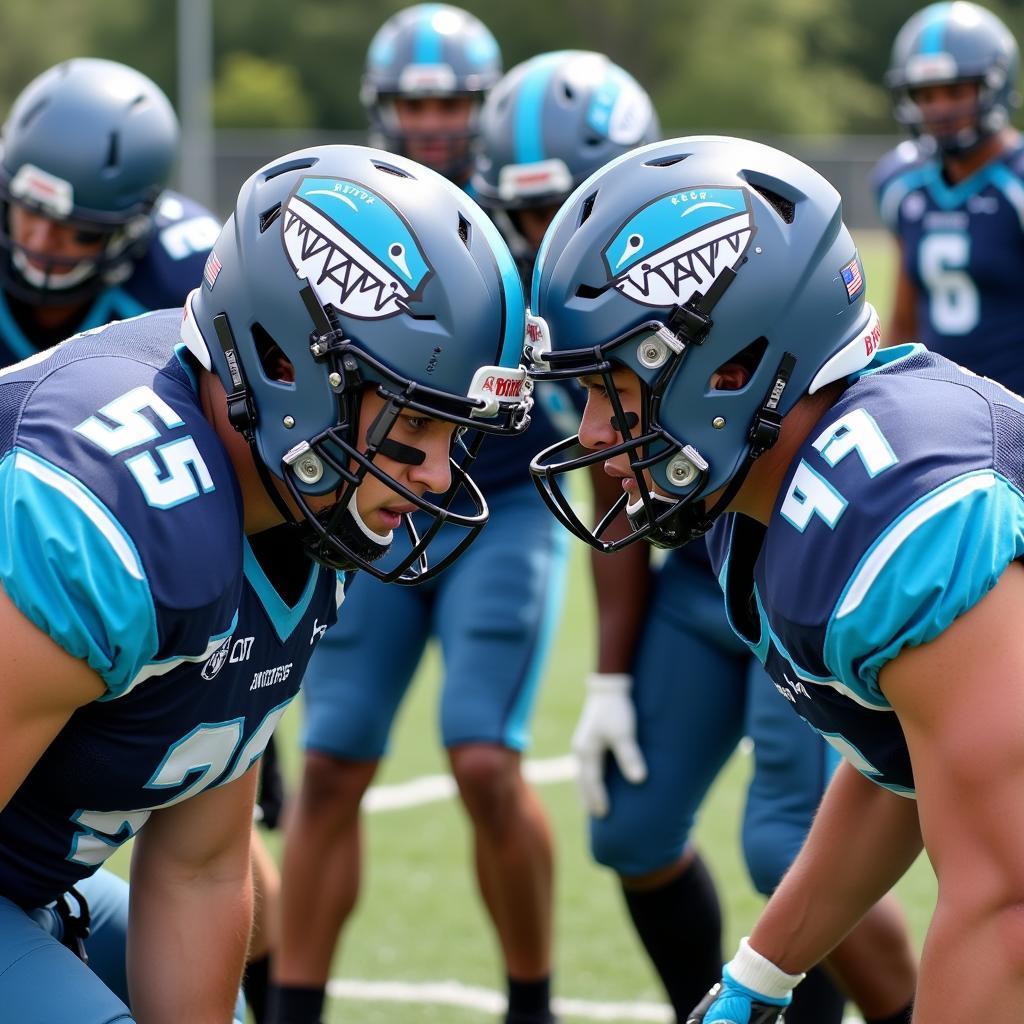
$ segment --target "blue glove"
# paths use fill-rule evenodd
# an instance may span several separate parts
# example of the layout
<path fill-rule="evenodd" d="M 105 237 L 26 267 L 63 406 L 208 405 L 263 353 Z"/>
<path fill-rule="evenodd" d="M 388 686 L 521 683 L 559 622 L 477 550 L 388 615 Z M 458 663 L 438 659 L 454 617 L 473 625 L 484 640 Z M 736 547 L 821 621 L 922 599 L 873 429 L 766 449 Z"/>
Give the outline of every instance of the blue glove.
<path fill-rule="evenodd" d="M 789 975 L 752 949 L 744 937 L 735 958 L 723 968 L 723 980 L 716 984 L 687 1018 L 686 1024 L 781 1024 L 784 1020 L 784 1012 L 792 1000 L 792 990 L 804 975 Z"/>

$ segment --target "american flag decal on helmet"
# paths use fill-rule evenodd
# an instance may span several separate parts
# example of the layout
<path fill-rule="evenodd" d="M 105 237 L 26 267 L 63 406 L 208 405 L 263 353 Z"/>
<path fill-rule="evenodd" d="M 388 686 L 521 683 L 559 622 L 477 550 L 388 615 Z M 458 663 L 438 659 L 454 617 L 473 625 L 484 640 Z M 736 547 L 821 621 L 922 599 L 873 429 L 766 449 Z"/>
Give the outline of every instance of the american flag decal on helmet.
<path fill-rule="evenodd" d="M 847 292 L 849 302 L 853 303 L 865 288 L 858 255 L 841 269 L 841 276 Z"/>
<path fill-rule="evenodd" d="M 222 265 L 215 251 L 211 251 L 205 265 L 204 272 L 204 278 L 208 287 L 212 289 L 221 270 Z"/>

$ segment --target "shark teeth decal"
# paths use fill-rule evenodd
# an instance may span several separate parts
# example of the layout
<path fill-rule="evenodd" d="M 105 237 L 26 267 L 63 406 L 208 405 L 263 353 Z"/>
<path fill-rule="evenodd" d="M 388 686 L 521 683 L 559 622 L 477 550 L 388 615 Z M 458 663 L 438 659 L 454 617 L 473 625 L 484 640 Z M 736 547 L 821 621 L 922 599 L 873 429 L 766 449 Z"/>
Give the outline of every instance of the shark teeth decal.
<path fill-rule="evenodd" d="M 321 303 L 332 306 L 346 315 L 364 319 L 383 319 L 405 310 L 411 294 L 410 289 L 337 224 L 299 197 L 293 195 L 287 205 L 284 216 L 283 235 L 287 253 L 297 273 L 308 280 Z"/>
<path fill-rule="evenodd" d="M 648 306 L 663 307 L 687 302 L 695 292 L 705 293 L 724 268 L 734 269 L 740 260 L 753 234 L 750 212 L 743 212 L 718 221 L 655 252 L 614 280 L 614 286 L 628 298 Z"/>

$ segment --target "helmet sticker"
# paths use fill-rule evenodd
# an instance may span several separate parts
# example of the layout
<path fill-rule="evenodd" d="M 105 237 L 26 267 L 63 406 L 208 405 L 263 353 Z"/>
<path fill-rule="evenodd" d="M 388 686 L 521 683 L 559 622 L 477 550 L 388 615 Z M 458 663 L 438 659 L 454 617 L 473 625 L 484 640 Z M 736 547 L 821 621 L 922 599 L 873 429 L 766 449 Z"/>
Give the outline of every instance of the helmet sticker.
<path fill-rule="evenodd" d="M 384 319 L 405 310 L 433 273 L 416 239 L 399 213 L 381 196 L 363 185 L 337 178 L 303 178 L 287 202 L 282 223 L 283 239 L 289 260 L 299 277 L 308 280 L 321 303 L 347 315 L 363 319 Z"/>
<path fill-rule="evenodd" d="M 606 246 L 602 254 L 614 286 L 626 297 L 643 305 L 662 307 L 686 303 L 697 290 L 705 294 L 725 268 L 734 269 L 741 261 L 756 231 L 748 191 L 741 187 L 696 187 L 660 197 L 634 213 Z"/>
<path fill-rule="evenodd" d="M 66 180 L 49 173 L 30 163 L 25 163 L 18 170 L 10 183 L 10 193 L 13 198 L 41 208 L 46 214 L 58 219 L 63 219 L 70 215 L 74 207 L 74 192 L 72 184 Z"/>
<path fill-rule="evenodd" d="M 841 268 L 840 274 L 846 290 L 848 300 L 851 304 L 860 296 L 864 289 L 864 285 L 859 256 L 855 256 L 851 261 Z"/>

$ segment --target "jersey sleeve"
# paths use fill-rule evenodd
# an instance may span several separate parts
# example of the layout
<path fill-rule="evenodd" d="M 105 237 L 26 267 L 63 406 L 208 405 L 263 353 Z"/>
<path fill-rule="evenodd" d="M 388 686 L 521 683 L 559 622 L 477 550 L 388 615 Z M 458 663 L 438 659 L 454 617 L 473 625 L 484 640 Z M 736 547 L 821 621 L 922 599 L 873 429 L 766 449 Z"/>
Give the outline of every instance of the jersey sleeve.
<path fill-rule="evenodd" d="M 142 667 L 154 657 L 158 643 L 157 617 L 140 554 L 132 540 L 109 511 L 82 483 L 51 463 L 23 449 L 14 448 L 0 464 L 0 585 L 23 615 L 70 654 L 85 661 L 102 677 L 112 698 L 127 690 Z"/>
<path fill-rule="evenodd" d="M 871 183 L 879 215 L 889 232 L 898 233 L 900 204 L 909 191 L 918 186 L 928 175 L 929 171 L 925 157 L 917 143 L 907 140 L 886 154 L 879 161 L 871 174 Z"/>
<path fill-rule="evenodd" d="M 924 495 L 890 524 L 865 553 L 843 589 L 825 630 L 825 660 L 836 676 L 856 694 L 875 705 L 884 699 L 878 684 L 879 671 L 906 647 L 924 644 L 934 639 L 962 614 L 970 609 L 993 587 L 1010 562 L 1024 556 L 1024 496 L 1011 482 L 994 470 L 979 470 L 956 478 Z"/>

